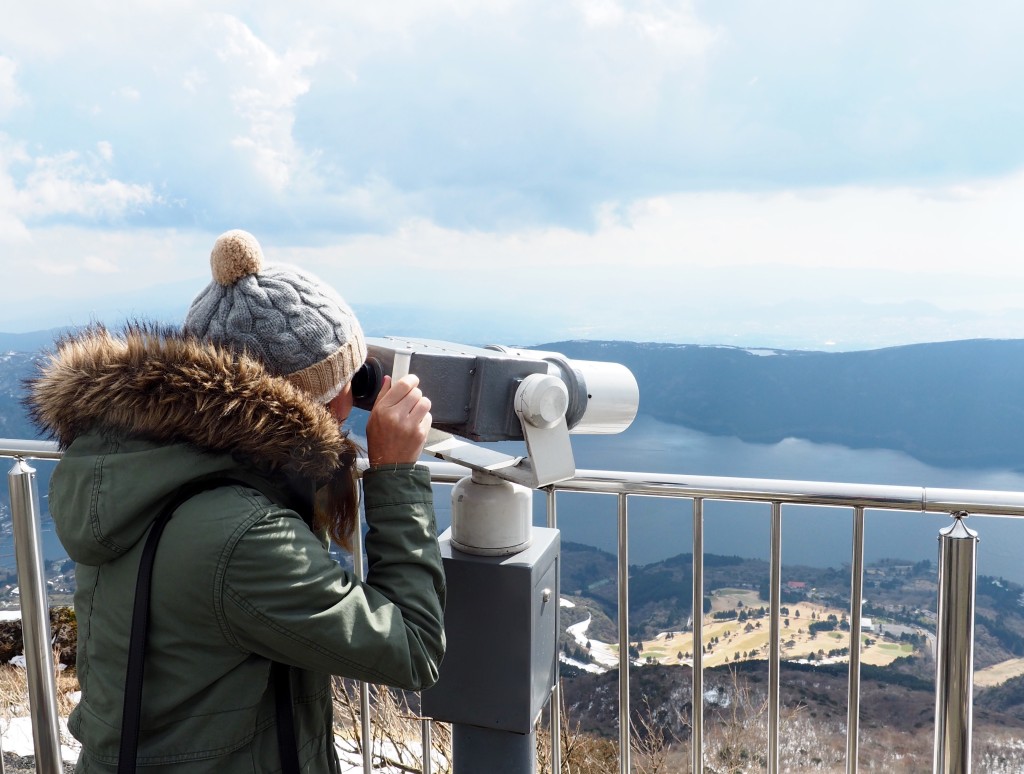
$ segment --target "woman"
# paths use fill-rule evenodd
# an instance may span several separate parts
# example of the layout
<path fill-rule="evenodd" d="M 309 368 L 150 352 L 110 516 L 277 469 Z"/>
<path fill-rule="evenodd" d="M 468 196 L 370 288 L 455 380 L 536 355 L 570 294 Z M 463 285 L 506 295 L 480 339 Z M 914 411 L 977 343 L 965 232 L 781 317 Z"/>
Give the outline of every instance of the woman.
<path fill-rule="evenodd" d="M 238 772 L 278 771 L 282 766 L 270 673 L 272 661 L 289 665 L 298 761 L 305 772 L 338 772 L 333 740 L 330 675 L 341 675 L 416 690 L 434 683 L 444 650 L 443 617 L 444 585 L 427 471 L 415 465 L 430 426 L 429 404 L 412 376 L 384 384 L 366 427 L 370 469 L 364 475 L 368 570 L 365 583 L 340 568 L 328 553 L 327 534 L 344 543 L 356 519 L 355 447 L 339 428 L 352 406 L 350 379 L 367 356 L 363 334 L 351 310 L 334 291 L 306 272 L 265 263 L 254 237 L 238 230 L 219 237 L 210 256 L 214 280 L 192 303 L 182 332 L 134 324 L 119 336 L 97 327 L 63 340 L 31 385 L 29 402 L 36 422 L 57 438 L 65 453 L 51 480 L 49 505 L 59 536 L 77 566 L 78 672 L 83 698 L 69 720 L 71 731 L 83 744 L 78 771 L 114 771 L 117 766 L 133 600 L 143 543 L 160 510 L 184 496 L 160 539 L 154 564 L 137 761 L 143 771 Z"/>

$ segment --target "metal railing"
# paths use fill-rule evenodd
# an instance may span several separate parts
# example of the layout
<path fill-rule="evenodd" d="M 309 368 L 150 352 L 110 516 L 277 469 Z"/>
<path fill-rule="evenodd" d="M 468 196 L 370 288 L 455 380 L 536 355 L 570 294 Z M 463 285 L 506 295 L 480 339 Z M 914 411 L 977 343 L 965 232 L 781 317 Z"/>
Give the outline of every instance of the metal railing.
<path fill-rule="evenodd" d="M 970 772 L 971 760 L 973 641 L 976 534 L 963 525 L 962 517 L 969 514 L 1024 516 L 1024 493 L 1013 492 L 634 473 L 583 470 L 571 480 L 546 488 L 548 526 L 557 527 L 557 493 L 568 492 L 616 495 L 618 508 L 618 550 L 620 773 L 629 774 L 631 765 L 629 618 L 628 601 L 629 566 L 628 553 L 629 504 L 633 497 L 658 497 L 691 500 L 693 521 L 693 590 L 692 771 L 704 772 L 703 673 L 702 651 L 704 578 L 704 503 L 710 500 L 770 503 L 768 737 L 767 771 L 776 774 L 779 770 L 780 684 L 781 556 L 784 509 L 792 505 L 835 506 L 852 509 L 850 644 L 847 740 L 847 772 L 858 771 L 861 609 L 864 565 L 864 509 L 948 513 L 954 522 L 940 534 L 934 771 L 946 774 Z M 37 772 L 60 772 L 60 753 L 53 685 L 44 676 L 54 674 L 45 607 L 45 584 L 38 540 L 39 511 L 33 473 L 25 459 L 60 457 L 51 443 L 0 440 L 0 455 L 16 459 L 10 477 L 18 555 Z M 552 771 L 560 771 L 560 703 L 556 679 L 549 720 L 552 737 Z M 429 462 L 434 484 L 453 484 L 467 472 L 451 463 Z M 362 697 L 364 772 L 372 772 L 368 693 Z M 429 772 L 430 721 L 422 722 L 424 770 Z"/>
<path fill-rule="evenodd" d="M 781 645 L 781 561 L 783 509 L 787 504 L 850 507 L 853 518 L 853 541 L 851 566 L 850 657 L 847 738 L 847 773 L 858 771 L 861 607 L 864 559 L 864 509 L 949 513 L 955 524 L 940 533 L 935 742 L 933 772 L 944 774 L 965 774 L 971 770 L 971 739 L 975 560 L 977 535 L 961 523 L 967 514 L 1024 516 L 1024 493 L 778 480 L 595 471 L 579 471 L 573 480 L 555 485 L 559 491 L 607 493 L 618 496 L 619 674 L 620 773 L 629 774 L 631 767 L 631 729 L 629 719 L 628 586 L 628 562 L 624 555 L 628 547 L 628 503 L 631 495 L 691 499 L 693 507 L 693 656 L 691 753 L 693 774 L 704 772 L 703 671 L 701 651 L 704 572 L 703 567 L 703 505 L 708 500 L 770 503 L 769 587 L 770 593 L 767 772 L 777 774 L 780 770 L 779 753 Z"/>

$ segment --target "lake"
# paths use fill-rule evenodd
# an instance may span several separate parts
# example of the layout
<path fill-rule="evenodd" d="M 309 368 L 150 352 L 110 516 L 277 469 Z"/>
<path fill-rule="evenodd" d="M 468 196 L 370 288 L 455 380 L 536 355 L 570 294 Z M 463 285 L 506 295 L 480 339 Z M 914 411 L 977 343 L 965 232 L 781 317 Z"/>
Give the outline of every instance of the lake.
<path fill-rule="evenodd" d="M 713 436 L 640 416 L 627 432 L 617 436 L 572 436 L 577 468 L 625 470 L 643 472 L 938 487 L 1024 491 L 1024 475 L 1008 470 L 943 469 L 927 465 L 903 453 L 879 449 L 856 449 L 789 438 L 777 444 L 747 443 L 736 438 Z M 850 564 L 852 547 L 852 509 L 788 506 L 783 509 L 783 564 L 837 567 Z M 646 564 L 692 550 L 692 501 L 630 497 L 630 564 Z M 865 554 L 868 562 L 885 558 L 937 560 L 937 533 L 951 522 L 946 515 L 868 510 L 865 519 Z M 705 501 L 705 550 L 709 553 L 768 559 L 770 505 Z M 559 525 L 565 540 L 589 544 L 614 553 L 617 545 L 617 497 L 563 493 L 558 496 Z M 968 525 L 979 533 L 979 572 L 1024 583 L 1024 520 L 978 516 L 968 520 Z M 451 508 L 443 496 L 438 498 L 439 521 L 447 525 Z M 544 500 L 535 499 L 535 524 L 544 524 Z"/>

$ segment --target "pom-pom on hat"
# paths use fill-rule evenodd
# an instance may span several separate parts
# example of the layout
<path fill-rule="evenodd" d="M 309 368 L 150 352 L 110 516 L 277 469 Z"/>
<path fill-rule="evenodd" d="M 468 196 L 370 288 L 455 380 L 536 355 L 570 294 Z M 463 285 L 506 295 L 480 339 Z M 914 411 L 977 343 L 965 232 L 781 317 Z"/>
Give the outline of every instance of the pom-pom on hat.
<path fill-rule="evenodd" d="M 259 242 L 249 232 L 234 230 L 222 234 L 215 242 L 210 258 L 213 280 L 193 301 L 185 320 L 185 331 L 257 357 L 271 373 L 285 377 L 319 403 L 327 403 L 341 391 L 365 360 L 367 352 L 363 332 L 353 312 L 337 292 L 311 274 L 287 265 L 265 264 Z"/>

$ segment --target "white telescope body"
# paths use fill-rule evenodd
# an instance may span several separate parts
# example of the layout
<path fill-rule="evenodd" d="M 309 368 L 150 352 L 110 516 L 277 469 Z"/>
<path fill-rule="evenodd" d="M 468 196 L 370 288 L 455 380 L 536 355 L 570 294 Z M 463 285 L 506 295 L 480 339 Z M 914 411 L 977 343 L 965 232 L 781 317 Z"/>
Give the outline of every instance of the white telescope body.
<path fill-rule="evenodd" d="M 586 410 L 578 425 L 570 432 L 581 434 L 616 434 L 624 431 L 631 425 L 637 414 L 639 403 L 639 387 L 632 373 L 624 366 L 617 363 L 578 360 L 572 362 L 583 371 L 589 398 Z"/>
<path fill-rule="evenodd" d="M 570 359 L 558 353 L 493 346 L 487 347 L 513 356 L 527 358 L 540 358 L 549 364 L 548 373 L 561 379 L 569 389 L 574 388 L 583 393 L 575 398 L 583 404 L 583 411 L 568 428 L 571 434 L 617 434 L 627 429 L 635 419 L 639 403 L 639 389 L 635 377 L 625 366 L 617 363 Z"/>

